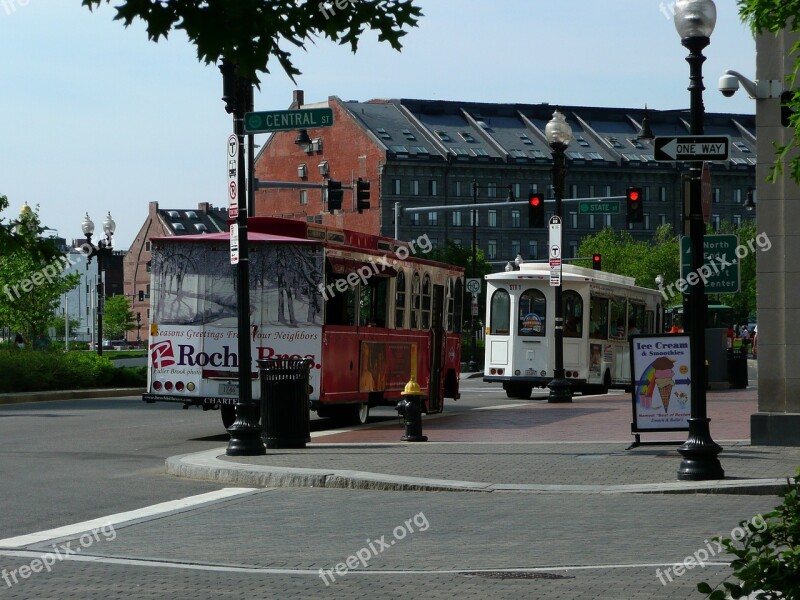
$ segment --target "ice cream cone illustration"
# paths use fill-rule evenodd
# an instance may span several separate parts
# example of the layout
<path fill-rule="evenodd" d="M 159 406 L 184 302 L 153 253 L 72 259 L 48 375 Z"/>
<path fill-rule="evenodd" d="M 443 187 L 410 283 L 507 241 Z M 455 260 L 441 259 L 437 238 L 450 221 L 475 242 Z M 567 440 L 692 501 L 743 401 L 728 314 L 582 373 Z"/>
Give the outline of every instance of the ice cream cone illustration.
<path fill-rule="evenodd" d="M 655 378 L 655 383 L 662 401 L 664 413 L 667 414 L 669 410 L 669 405 L 673 388 L 675 383 L 674 378 L 674 372 L 672 368 L 674 361 L 665 357 L 659 357 L 652 365 L 656 369 Z"/>

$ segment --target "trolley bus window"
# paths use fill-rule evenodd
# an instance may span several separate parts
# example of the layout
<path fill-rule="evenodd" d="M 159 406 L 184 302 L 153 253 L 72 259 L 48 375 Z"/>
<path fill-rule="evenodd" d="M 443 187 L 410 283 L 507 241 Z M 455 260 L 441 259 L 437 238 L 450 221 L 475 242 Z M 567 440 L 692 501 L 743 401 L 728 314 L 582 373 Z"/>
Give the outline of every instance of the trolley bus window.
<path fill-rule="evenodd" d="M 593 339 L 608 339 L 608 298 L 591 297 L 590 302 L 590 332 L 589 337 Z"/>
<path fill-rule="evenodd" d="M 645 315 L 645 305 L 639 304 L 629 303 L 628 308 L 627 331 L 628 335 L 639 333 L 649 333 L 650 331 L 648 320 Z"/>
<path fill-rule="evenodd" d="M 446 292 L 447 296 L 447 308 L 446 331 L 451 332 L 453 331 L 453 320 L 454 316 L 453 311 L 454 307 L 453 286 L 453 279 L 448 277 L 447 284 L 447 288 Z"/>
<path fill-rule="evenodd" d="M 388 278 L 379 277 L 374 277 L 368 281 L 367 285 L 360 285 L 360 316 L 359 325 L 373 327 L 386 327 Z"/>
<path fill-rule="evenodd" d="M 326 324 L 331 325 L 355 326 L 355 321 L 356 291 L 357 287 L 351 287 L 348 283 L 345 292 L 338 292 L 330 297 L 326 302 L 325 316 Z M 331 282 L 335 285 L 340 279 L 346 282 L 346 278 L 338 278 Z"/>
<path fill-rule="evenodd" d="M 507 291 L 502 289 L 498 289 L 493 293 L 490 308 L 490 334 L 495 335 L 510 335 L 510 297 Z"/>
<path fill-rule="evenodd" d="M 395 313 L 395 328 L 400 329 L 404 329 L 404 320 L 406 304 L 406 298 L 407 294 L 406 287 L 406 279 L 404 271 L 399 268 L 396 280 Z"/>
<path fill-rule="evenodd" d="M 611 326 L 609 336 L 614 339 L 624 339 L 626 332 L 626 304 L 625 300 L 621 300 L 613 299 L 611 302 L 611 313 L 610 320 Z"/>
<path fill-rule="evenodd" d="M 464 286 L 461 278 L 458 278 L 455 283 L 454 288 L 454 327 L 453 329 L 454 333 L 461 333 L 462 329 L 463 309 Z"/>
<path fill-rule="evenodd" d="M 419 329 L 420 321 L 420 278 L 419 273 L 415 272 L 412 277 L 411 296 L 410 322 L 409 327 L 411 329 Z"/>
<path fill-rule="evenodd" d="M 430 276 L 426 273 L 423 278 L 422 283 L 422 287 L 421 298 L 422 302 L 421 313 L 421 319 L 422 329 L 426 330 L 430 329 L 431 313 L 431 298 L 432 290 Z"/>
<path fill-rule="evenodd" d="M 539 290 L 531 289 L 522 293 L 519 300 L 518 325 L 518 335 L 523 336 L 545 336 L 546 311 L 546 301 L 543 293 Z"/>
<path fill-rule="evenodd" d="M 564 336 L 569 337 L 578 338 L 582 337 L 583 311 L 583 300 L 579 293 L 573 290 L 566 290 L 563 295 L 564 303 Z"/>

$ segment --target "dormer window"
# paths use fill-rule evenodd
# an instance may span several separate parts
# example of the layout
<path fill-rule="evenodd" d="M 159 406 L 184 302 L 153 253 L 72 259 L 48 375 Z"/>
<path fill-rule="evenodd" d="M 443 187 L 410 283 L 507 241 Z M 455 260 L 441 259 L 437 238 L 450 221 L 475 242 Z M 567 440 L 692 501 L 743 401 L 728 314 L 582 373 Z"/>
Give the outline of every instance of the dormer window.
<path fill-rule="evenodd" d="M 194 211 L 187 211 L 186 213 L 186 217 L 191 220 L 199 220 L 199 218 L 196 212 Z"/>
<path fill-rule="evenodd" d="M 307 165 L 304 163 L 297 166 L 297 173 L 299 178 L 304 179 L 308 176 L 308 170 Z"/>
<path fill-rule="evenodd" d="M 322 137 L 318 137 L 311 141 L 312 142 L 310 146 L 312 152 L 322 152 L 323 146 Z"/>
<path fill-rule="evenodd" d="M 329 174 L 329 166 L 328 161 L 323 161 L 318 164 L 319 171 L 321 175 L 325 176 Z"/>

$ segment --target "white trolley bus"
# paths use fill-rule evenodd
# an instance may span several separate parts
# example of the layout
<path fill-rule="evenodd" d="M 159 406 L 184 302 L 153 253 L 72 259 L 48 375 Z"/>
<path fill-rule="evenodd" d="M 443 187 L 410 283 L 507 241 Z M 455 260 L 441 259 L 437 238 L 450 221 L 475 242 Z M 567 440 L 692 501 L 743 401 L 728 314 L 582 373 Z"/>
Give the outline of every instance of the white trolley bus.
<path fill-rule="evenodd" d="M 630 387 L 629 334 L 658 332 L 662 318 L 661 296 L 657 291 L 636 286 L 633 278 L 565 264 L 562 268 L 562 305 L 564 310 L 563 360 L 566 377 L 576 391 L 584 393 L 606 393 L 610 387 Z M 542 263 L 522 263 L 519 270 L 488 275 L 486 333 L 486 348 L 484 382 L 501 382 L 509 398 L 529 399 L 533 387 L 546 386 L 553 377 L 554 361 L 554 313 L 555 287 L 550 285 L 549 265 Z"/>

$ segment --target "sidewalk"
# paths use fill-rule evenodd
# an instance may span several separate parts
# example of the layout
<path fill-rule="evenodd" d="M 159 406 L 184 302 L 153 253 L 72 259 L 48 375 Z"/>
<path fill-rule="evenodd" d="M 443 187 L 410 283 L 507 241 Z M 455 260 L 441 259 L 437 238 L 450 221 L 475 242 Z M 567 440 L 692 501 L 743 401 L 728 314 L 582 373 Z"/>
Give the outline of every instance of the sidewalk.
<path fill-rule="evenodd" d="M 633 440 L 630 430 L 631 410 L 629 395 L 576 396 L 571 404 L 550 404 L 545 401 L 500 402 L 496 405 L 424 417 L 423 432 L 430 440 L 426 443 L 401 443 L 402 427 L 396 419 L 361 428 L 316 433 L 307 448 L 295 450 L 268 450 L 264 457 L 227 457 L 223 448 L 167 459 L 167 473 L 243 486 L 292 486 L 395 490 L 434 490 L 488 492 L 591 493 L 701 493 L 777 494 L 800 463 L 800 448 L 749 446 L 749 415 L 757 410 L 756 389 L 708 392 L 708 411 L 713 439 L 724 448 L 719 458 L 725 472 L 725 480 L 700 482 L 676 481 L 681 458 L 675 442 L 685 442 L 686 432 L 642 434 L 642 443 L 666 442 L 625 450 Z"/>

